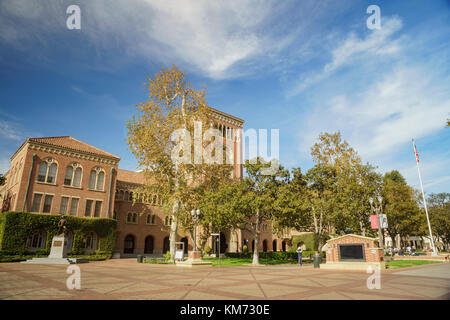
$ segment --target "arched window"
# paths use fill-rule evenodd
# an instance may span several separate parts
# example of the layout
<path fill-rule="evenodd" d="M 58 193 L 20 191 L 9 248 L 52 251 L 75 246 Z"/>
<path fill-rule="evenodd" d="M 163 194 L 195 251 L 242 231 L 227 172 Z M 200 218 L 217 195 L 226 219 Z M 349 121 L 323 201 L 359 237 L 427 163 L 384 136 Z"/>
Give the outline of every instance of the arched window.
<path fill-rule="evenodd" d="M 124 200 L 124 191 L 122 190 L 119 191 L 119 196 L 118 200 Z"/>
<path fill-rule="evenodd" d="M 32 251 L 35 250 L 40 249 L 44 249 L 46 246 L 46 232 L 44 231 L 37 231 L 32 234 L 32 235 L 28 237 L 27 242 L 27 249 Z"/>
<path fill-rule="evenodd" d="M 103 169 L 99 167 L 95 167 L 95 168 L 91 170 L 90 174 L 89 183 L 89 189 L 93 190 L 104 191 L 104 189 L 105 173 Z"/>
<path fill-rule="evenodd" d="M 39 168 L 38 173 L 37 181 L 42 182 L 50 183 L 54 184 L 56 180 L 57 166 L 56 162 L 52 158 L 48 158 L 46 159 L 41 161 Z"/>
<path fill-rule="evenodd" d="M 97 248 L 97 237 L 96 233 L 91 231 L 92 232 L 88 232 L 82 241 L 82 248 L 86 250 L 96 250 Z"/>
<path fill-rule="evenodd" d="M 147 214 L 146 219 L 146 224 L 150 224 L 151 225 L 155 224 L 156 216 L 153 214 Z"/>
<path fill-rule="evenodd" d="M 127 216 L 127 223 L 131 223 L 133 218 L 133 214 L 132 213 L 128 213 Z"/>
<path fill-rule="evenodd" d="M 166 226 L 170 226 L 172 223 L 172 217 L 168 215 L 165 217 L 164 223 Z"/>
<path fill-rule="evenodd" d="M 134 253 L 135 239 L 133 235 L 127 235 L 124 241 L 124 253 L 128 253 L 130 254 Z"/>
<path fill-rule="evenodd" d="M 73 232 L 71 231 L 67 231 L 66 235 L 67 239 L 67 249 L 70 250 L 72 249 L 73 239 Z"/>
<path fill-rule="evenodd" d="M 67 167 L 66 170 L 64 181 L 64 185 L 68 186 L 79 187 L 81 186 L 82 169 L 78 163 L 73 163 Z"/>
<path fill-rule="evenodd" d="M 137 213 L 133 213 L 133 223 L 137 223 L 138 215 Z"/>

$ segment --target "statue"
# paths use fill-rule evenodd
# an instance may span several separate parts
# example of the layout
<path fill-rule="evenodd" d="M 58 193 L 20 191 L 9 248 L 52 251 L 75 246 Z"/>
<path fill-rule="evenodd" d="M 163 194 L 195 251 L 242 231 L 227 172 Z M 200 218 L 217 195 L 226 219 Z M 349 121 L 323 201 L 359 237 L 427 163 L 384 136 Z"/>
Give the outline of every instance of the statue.
<path fill-rule="evenodd" d="M 66 221 L 64 218 L 64 216 L 61 216 L 61 218 L 58 224 L 58 235 L 63 236 L 65 236 L 67 231 L 67 229 L 65 225 Z"/>

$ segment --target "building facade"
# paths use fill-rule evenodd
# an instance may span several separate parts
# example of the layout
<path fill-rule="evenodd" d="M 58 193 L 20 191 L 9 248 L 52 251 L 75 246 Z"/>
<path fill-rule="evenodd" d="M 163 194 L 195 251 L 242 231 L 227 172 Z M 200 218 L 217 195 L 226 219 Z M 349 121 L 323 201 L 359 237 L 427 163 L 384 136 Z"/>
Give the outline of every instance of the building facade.
<path fill-rule="evenodd" d="M 117 168 L 121 158 L 69 136 L 58 137 L 28 138 L 12 156 L 10 169 L 6 174 L 6 184 L 0 187 L 0 194 L 2 202 L 1 211 L 19 211 L 49 214 L 66 214 L 80 217 L 117 219 L 116 253 L 123 257 L 131 257 L 137 254 L 160 255 L 169 250 L 169 235 L 171 216 L 163 209 L 162 202 L 157 194 L 145 200 L 140 197 L 133 203 L 133 193 L 140 184 L 145 183 L 142 173 Z M 243 126 L 243 120 L 211 108 L 211 126 L 219 130 L 226 144 L 232 149 L 234 159 L 241 159 L 241 142 L 239 133 Z M 233 230 L 221 233 L 220 244 L 210 237 L 207 244 L 216 252 L 235 252 L 242 251 L 242 247 L 246 244 L 250 252 L 254 250 L 254 240 L 252 234 L 239 230 Z M 262 224 L 260 247 L 260 251 L 284 251 L 289 249 L 289 234 L 278 236 L 273 233 L 270 222 Z M 180 231 L 177 240 L 185 243 L 185 251 L 194 249 L 191 236 Z M 241 179 L 243 175 L 241 161 L 234 163 L 233 175 L 234 179 Z M 46 243 L 41 238 L 38 243 Z"/>

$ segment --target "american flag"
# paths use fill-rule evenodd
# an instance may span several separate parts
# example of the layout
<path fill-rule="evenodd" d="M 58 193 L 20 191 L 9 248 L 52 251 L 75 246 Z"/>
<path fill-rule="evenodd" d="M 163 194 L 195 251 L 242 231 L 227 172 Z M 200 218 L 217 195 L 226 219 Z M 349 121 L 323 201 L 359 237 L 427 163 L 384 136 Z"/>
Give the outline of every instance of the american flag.
<path fill-rule="evenodd" d="M 414 151 L 416 158 L 416 162 L 419 163 L 419 157 L 415 144 L 413 139 Z"/>

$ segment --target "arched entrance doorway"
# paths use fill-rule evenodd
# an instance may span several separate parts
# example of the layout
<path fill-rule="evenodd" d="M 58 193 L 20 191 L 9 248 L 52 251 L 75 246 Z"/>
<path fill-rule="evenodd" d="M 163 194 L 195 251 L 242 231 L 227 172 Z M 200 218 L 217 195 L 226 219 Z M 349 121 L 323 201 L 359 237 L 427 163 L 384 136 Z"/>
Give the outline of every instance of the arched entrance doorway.
<path fill-rule="evenodd" d="M 255 240 L 252 240 L 252 252 L 254 252 L 255 248 Z"/>
<path fill-rule="evenodd" d="M 282 251 L 285 252 L 286 250 L 286 242 L 284 239 L 282 242 Z"/>
<path fill-rule="evenodd" d="M 148 254 L 152 254 L 154 249 L 154 240 L 153 236 L 150 235 L 145 238 L 145 246 L 144 253 Z"/>
<path fill-rule="evenodd" d="M 124 253 L 127 254 L 132 254 L 134 253 L 135 243 L 135 239 L 133 235 L 128 235 L 125 237 L 124 244 Z"/>
<path fill-rule="evenodd" d="M 187 237 L 185 237 L 181 239 L 181 242 L 185 243 L 184 244 L 184 253 L 187 254 L 188 252 L 188 241 Z"/>
<path fill-rule="evenodd" d="M 276 252 L 277 250 L 277 240 L 273 240 L 273 251 Z"/>
<path fill-rule="evenodd" d="M 170 251 L 170 241 L 168 236 L 164 238 L 163 243 L 163 254 L 164 254 L 168 251 Z"/>
<path fill-rule="evenodd" d="M 267 240 L 263 240 L 263 252 L 267 252 Z"/>

